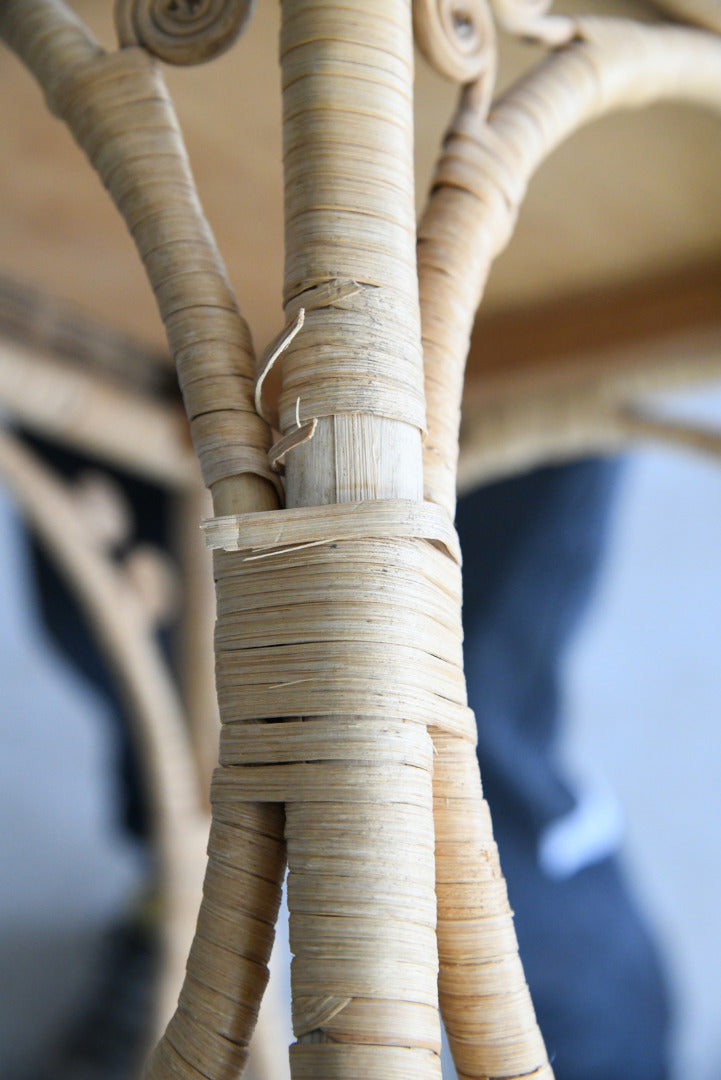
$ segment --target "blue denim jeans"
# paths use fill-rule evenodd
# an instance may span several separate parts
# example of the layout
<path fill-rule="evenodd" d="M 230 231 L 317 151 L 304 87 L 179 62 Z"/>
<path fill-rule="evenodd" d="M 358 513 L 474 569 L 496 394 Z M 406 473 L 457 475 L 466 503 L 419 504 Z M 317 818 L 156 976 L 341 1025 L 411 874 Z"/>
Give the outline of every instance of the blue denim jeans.
<path fill-rule="evenodd" d="M 582 825 L 571 862 L 554 862 L 547 841 L 559 824 L 580 819 L 584 794 L 572 792 L 555 757 L 559 726 L 559 672 L 562 653 L 589 601 L 604 548 L 618 465 L 596 460 L 546 469 L 483 488 L 459 501 L 457 523 L 464 556 L 464 650 L 470 703 L 477 715 L 479 761 L 485 793 L 490 805 L 526 973 L 557 1080 L 666 1080 L 669 1002 L 655 947 L 627 887 L 610 834 L 606 846 L 597 837 L 584 853 Z"/>

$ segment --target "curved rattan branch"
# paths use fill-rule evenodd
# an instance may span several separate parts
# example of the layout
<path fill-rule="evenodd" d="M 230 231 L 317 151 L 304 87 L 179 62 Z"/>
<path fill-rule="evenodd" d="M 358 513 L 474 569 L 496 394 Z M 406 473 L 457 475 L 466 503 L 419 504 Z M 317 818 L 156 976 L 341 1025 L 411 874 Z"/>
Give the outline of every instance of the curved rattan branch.
<path fill-rule="evenodd" d="M 253 397 L 254 359 L 248 326 L 241 316 L 216 244 L 202 213 L 176 117 L 158 66 L 140 48 L 127 48 L 115 54 L 103 53 L 76 18 L 57 0 L 8 0 L 0 11 L 0 29 L 42 85 L 51 111 L 63 119 L 99 174 L 127 224 L 148 274 L 166 329 L 205 482 L 218 496 L 218 486 L 244 473 L 262 477 L 272 486 L 278 482 L 266 461 L 271 432 L 255 412 Z"/>
<path fill-rule="evenodd" d="M 419 268 L 428 424 L 425 457 L 425 496 L 454 510 L 460 408 L 464 368 L 472 324 L 492 260 L 507 243 L 528 182 L 534 170 L 556 145 L 584 122 L 615 107 L 639 105 L 667 96 L 718 106 L 721 102 L 721 43 L 692 31 L 643 28 L 634 24 L 590 20 L 576 26 L 583 39 L 548 58 L 536 71 L 505 95 L 485 122 L 475 94 L 467 88 L 445 147 L 429 204 L 419 227 Z M 483 881 L 464 867 L 497 865 L 490 826 L 481 799 L 472 746 L 434 732 L 437 857 L 438 933 L 440 964 L 440 1004 L 460 1077 L 510 1074 L 509 1046 L 495 1058 L 495 1039 L 506 1037 L 509 1024 L 518 1033 L 519 1011 L 512 1008 L 503 983 L 494 981 L 487 964 L 489 949 L 486 934 L 508 935 L 508 963 L 515 963 L 510 917 L 502 915 L 506 901 L 502 879 L 491 871 Z M 463 814 L 443 813 L 449 793 L 457 791 L 462 776 L 469 788 Z M 490 924 L 477 914 L 485 909 L 499 913 Z M 466 1004 L 483 1000 L 486 1006 L 482 1014 Z M 453 855 L 444 859 L 444 845 Z"/>
<path fill-rule="evenodd" d="M 546 157 L 565 139 L 584 124 L 615 109 L 638 107 L 666 99 L 719 109 L 721 104 L 721 40 L 709 34 L 681 27 L 649 26 L 616 20 L 586 19 L 577 21 L 578 40 L 548 57 L 537 69 L 506 93 L 493 109 L 486 125 L 462 100 L 438 167 L 434 189 L 419 227 L 419 271 L 424 340 L 428 426 L 426 445 L 426 497 L 453 508 L 463 374 L 472 324 L 493 260 L 507 244 L 530 178 Z"/>
<path fill-rule="evenodd" d="M 272 508 L 278 504 L 277 481 L 266 458 L 271 439 L 267 425 L 255 413 L 253 399 L 254 359 L 248 328 L 240 314 L 210 230 L 202 214 L 173 108 L 156 63 L 137 46 L 107 55 L 95 43 L 79 20 L 58 0 L 9 0 L 0 7 L 0 31 L 40 82 L 51 110 L 64 120 L 102 178 L 133 236 L 153 287 L 175 362 L 204 479 L 212 490 L 217 513 Z M 221 1060 L 242 1067 L 265 983 L 283 872 L 282 806 L 219 800 L 215 808 L 199 923 L 178 1008 L 151 1066 L 151 1075 L 172 1074 L 177 1064 L 192 1073 L 192 1062 Z"/>
<path fill-rule="evenodd" d="M 161 982 L 156 999 L 156 1025 L 166 1023 L 177 997 L 197 909 L 208 821 L 202 807 L 198 778 L 191 750 L 183 711 L 148 618 L 129 581 L 84 524 L 71 490 L 5 429 L 0 429 L 0 475 L 21 513 L 70 586 L 90 624 L 125 699 L 150 806 L 163 913 Z"/>

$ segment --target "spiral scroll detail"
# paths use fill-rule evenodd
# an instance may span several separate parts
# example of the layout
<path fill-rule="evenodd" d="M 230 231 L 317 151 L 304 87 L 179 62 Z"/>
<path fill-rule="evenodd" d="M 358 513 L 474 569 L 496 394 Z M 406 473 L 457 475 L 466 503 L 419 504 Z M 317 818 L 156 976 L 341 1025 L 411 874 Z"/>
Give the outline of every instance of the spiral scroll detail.
<path fill-rule="evenodd" d="M 414 34 L 419 48 L 430 64 L 441 74 L 452 81 L 467 83 L 475 81 L 495 69 L 495 37 L 493 24 L 486 0 L 414 0 L 413 7 Z"/>
<path fill-rule="evenodd" d="M 168 63 L 179 65 L 199 64 L 210 60 L 227 50 L 242 32 L 252 12 L 255 0 L 116 0 L 115 9 L 116 30 L 121 47 L 140 45 L 154 56 Z"/>

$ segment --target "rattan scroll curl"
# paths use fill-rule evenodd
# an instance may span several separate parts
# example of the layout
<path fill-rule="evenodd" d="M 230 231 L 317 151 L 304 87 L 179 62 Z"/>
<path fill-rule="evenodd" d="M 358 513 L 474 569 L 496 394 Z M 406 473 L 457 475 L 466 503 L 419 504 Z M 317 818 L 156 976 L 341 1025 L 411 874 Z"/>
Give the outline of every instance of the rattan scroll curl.
<path fill-rule="evenodd" d="M 414 35 L 419 48 L 430 64 L 441 74 L 452 81 L 467 83 L 493 74 L 495 70 L 495 36 L 492 18 L 486 0 L 414 0 L 413 7 Z"/>
<path fill-rule="evenodd" d="M 566 43 L 574 36 L 575 20 L 563 15 L 548 14 L 553 0 L 491 0 L 495 15 L 501 25 L 510 32 L 529 39 L 541 41 L 549 46 L 556 46 Z"/>
<path fill-rule="evenodd" d="M 210 60 L 227 50 L 242 32 L 253 10 L 255 0 L 115 0 L 115 21 L 119 42 L 122 47 L 140 45 L 154 56 L 168 63 L 179 65 L 199 64 Z"/>

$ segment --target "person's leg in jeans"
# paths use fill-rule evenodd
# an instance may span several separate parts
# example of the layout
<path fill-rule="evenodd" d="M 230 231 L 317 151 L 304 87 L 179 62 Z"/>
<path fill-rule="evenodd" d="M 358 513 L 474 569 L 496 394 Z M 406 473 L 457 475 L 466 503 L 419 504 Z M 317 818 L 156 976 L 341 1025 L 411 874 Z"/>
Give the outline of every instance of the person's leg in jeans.
<path fill-rule="evenodd" d="M 558 1080 L 665 1080 L 669 1012 L 665 986 L 652 942 L 628 892 L 614 852 L 616 833 L 613 813 L 609 811 L 604 844 L 604 807 L 585 807 L 583 792 L 573 793 L 560 773 L 555 745 L 559 720 L 559 669 L 563 651 L 589 599 L 603 550 L 617 467 L 610 462 L 592 461 L 542 470 L 486 487 L 458 501 L 457 524 L 464 556 L 464 647 L 470 706 L 477 712 L 478 752 L 484 790 L 490 805 L 528 982 Z M 571 846 L 563 861 L 554 858 L 552 836 L 562 822 Z"/>

